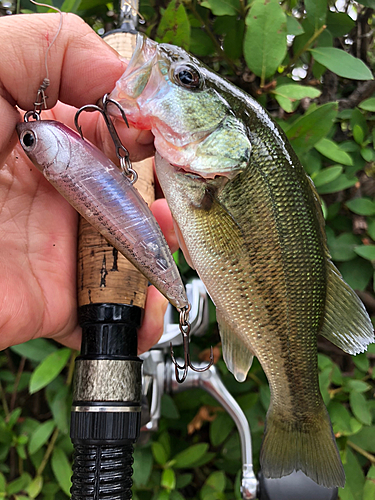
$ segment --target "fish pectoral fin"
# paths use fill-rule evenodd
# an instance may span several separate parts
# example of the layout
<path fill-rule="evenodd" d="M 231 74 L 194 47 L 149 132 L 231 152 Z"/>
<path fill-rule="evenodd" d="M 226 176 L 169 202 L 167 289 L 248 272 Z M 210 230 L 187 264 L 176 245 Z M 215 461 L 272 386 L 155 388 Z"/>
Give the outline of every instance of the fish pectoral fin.
<path fill-rule="evenodd" d="M 250 350 L 238 336 L 234 333 L 233 328 L 223 317 L 223 316 L 219 310 L 217 310 L 217 318 L 222 344 L 223 357 L 227 367 L 233 374 L 238 382 L 243 382 L 246 378 L 248 372 L 252 364 L 253 358 L 254 356 Z"/>
<path fill-rule="evenodd" d="M 267 419 L 260 457 L 262 472 L 266 478 L 279 478 L 290 474 L 295 470 L 300 470 L 318 484 L 329 488 L 337 486 L 344 487 L 345 481 L 345 475 L 327 411 L 323 403 L 313 414 L 307 415 L 303 419 L 293 415 L 284 413 L 276 407 L 271 405 L 267 414 Z"/>
<path fill-rule="evenodd" d="M 354 355 L 365 351 L 368 344 L 374 342 L 374 330 L 369 316 L 363 304 L 357 295 L 344 281 L 340 273 L 330 260 L 328 266 L 326 305 L 325 315 L 320 334 L 347 353 Z"/>

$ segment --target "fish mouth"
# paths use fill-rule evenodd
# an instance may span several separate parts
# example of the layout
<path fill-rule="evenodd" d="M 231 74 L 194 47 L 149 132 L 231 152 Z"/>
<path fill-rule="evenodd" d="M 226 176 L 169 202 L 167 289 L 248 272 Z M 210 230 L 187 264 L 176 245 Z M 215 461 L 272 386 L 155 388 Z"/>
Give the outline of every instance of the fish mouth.
<path fill-rule="evenodd" d="M 139 98 L 150 81 L 152 70 L 157 61 L 157 43 L 149 39 L 141 34 L 137 34 L 136 46 L 125 72 L 116 84 L 114 91 L 110 94 L 110 98 L 121 101 L 129 101 L 136 105 L 135 100 Z"/>
<path fill-rule="evenodd" d="M 136 71 L 141 69 L 145 69 L 152 64 L 157 51 L 158 43 L 148 38 L 142 34 L 138 32 L 136 40 L 136 46 L 123 77 L 126 78 L 132 73 Z"/>

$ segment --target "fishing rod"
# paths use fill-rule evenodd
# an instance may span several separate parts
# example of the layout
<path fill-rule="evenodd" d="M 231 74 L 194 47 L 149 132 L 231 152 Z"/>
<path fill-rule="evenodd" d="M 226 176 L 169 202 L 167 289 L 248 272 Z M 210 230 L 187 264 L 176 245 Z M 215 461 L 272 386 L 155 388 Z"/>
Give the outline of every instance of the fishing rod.
<path fill-rule="evenodd" d="M 71 421 L 71 437 L 74 448 L 74 457 L 71 498 L 76 500 L 89 499 L 131 499 L 133 446 L 139 435 L 141 412 L 141 361 L 137 356 L 137 330 L 141 324 L 148 284 L 147 280 L 84 219 L 80 217 L 78 260 L 78 316 L 82 331 L 81 354 L 76 358 Z M 135 47 L 138 2 L 131 3 L 120 0 L 120 28 L 104 35 L 105 40 L 124 57 L 129 59 Z M 154 200 L 152 159 L 133 164 L 139 176 L 136 187 L 149 205 Z"/>

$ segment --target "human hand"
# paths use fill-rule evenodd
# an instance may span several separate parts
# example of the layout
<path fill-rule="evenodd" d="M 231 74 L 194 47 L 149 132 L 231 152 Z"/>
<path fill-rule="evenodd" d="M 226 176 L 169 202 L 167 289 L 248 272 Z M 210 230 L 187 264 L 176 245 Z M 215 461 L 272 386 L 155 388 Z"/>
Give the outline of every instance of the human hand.
<path fill-rule="evenodd" d="M 15 126 L 22 119 L 15 105 L 25 110 L 33 109 L 37 90 L 46 74 L 44 61 L 47 48 L 59 25 L 59 14 L 12 16 L 0 18 L 0 45 L 3 51 L 0 69 L 0 349 L 38 337 L 50 337 L 72 348 L 79 349 L 81 332 L 77 324 L 76 282 L 77 214 L 70 206 L 31 164 L 18 144 Z M 43 118 L 60 120 L 73 128 L 73 119 L 77 108 L 89 103 L 93 104 L 106 93 L 110 92 L 126 67 L 115 52 L 103 41 L 77 16 L 64 14 L 63 28 L 49 52 L 48 61 L 50 85 L 47 90 L 49 108 L 56 104 L 52 111 L 43 112 Z M 140 352 L 149 349 L 157 340 L 162 332 L 163 318 L 168 301 L 155 289 L 149 286 L 143 323 L 138 335 Z M 119 132 L 133 160 L 137 161 L 153 154 L 153 138 L 150 132 L 118 127 Z M 98 113 L 85 113 L 79 118 L 86 137 L 110 156 L 114 148 L 109 135 Z M 177 248 L 171 217 L 164 200 L 157 200 L 151 208 L 160 225 L 173 251 Z"/>

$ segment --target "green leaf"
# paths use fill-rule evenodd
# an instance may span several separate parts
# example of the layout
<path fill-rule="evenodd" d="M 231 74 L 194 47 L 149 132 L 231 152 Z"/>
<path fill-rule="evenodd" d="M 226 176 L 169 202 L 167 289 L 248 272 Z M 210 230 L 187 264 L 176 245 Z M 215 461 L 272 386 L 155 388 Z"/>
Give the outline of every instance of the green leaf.
<path fill-rule="evenodd" d="M 34 339 L 19 345 L 11 346 L 10 349 L 15 352 L 20 356 L 24 357 L 32 361 L 39 362 L 46 358 L 50 354 L 57 351 L 58 347 L 51 342 L 47 340 L 42 338 L 37 338 L 39 339 Z"/>
<path fill-rule="evenodd" d="M 278 0 L 254 0 L 245 21 L 247 25 L 244 42 L 244 56 L 249 69 L 261 78 L 262 84 L 265 79 L 272 76 L 285 57 L 287 48 L 286 27 L 286 16 L 280 5 Z"/>
<path fill-rule="evenodd" d="M 320 153 L 333 161 L 341 164 L 350 166 L 353 165 L 353 160 L 347 152 L 341 150 L 337 143 L 331 140 L 323 137 L 320 141 L 315 144 L 315 149 Z"/>
<path fill-rule="evenodd" d="M 354 250 L 357 254 L 365 259 L 372 261 L 375 260 L 375 245 L 360 245 L 362 246 L 355 247 Z"/>
<path fill-rule="evenodd" d="M 190 447 L 179 453 L 174 457 L 174 468 L 186 468 L 193 467 L 205 454 L 208 449 L 208 443 L 200 443 Z"/>
<path fill-rule="evenodd" d="M 233 419 L 226 413 L 218 413 L 217 416 L 213 422 L 211 422 L 209 431 L 211 444 L 214 446 L 217 446 L 223 443 L 228 436 L 232 429 L 233 429 L 234 425 Z"/>
<path fill-rule="evenodd" d="M 17 422 L 22 412 L 22 408 L 16 408 L 16 409 L 12 411 L 7 420 L 8 428 L 11 429 L 12 429 Z"/>
<path fill-rule="evenodd" d="M 287 20 L 287 34 L 296 36 L 300 35 L 304 33 L 304 30 L 300 23 L 298 22 L 296 18 L 291 15 L 287 15 L 286 22 Z"/>
<path fill-rule="evenodd" d="M 265 410 L 268 410 L 270 403 L 270 389 L 268 384 L 266 385 L 262 385 L 260 388 L 260 400 Z"/>
<path fill-rule="evenodd" d="M 360 243 L 360 239 L 356 236 L 351 233 L 343 233 L 336 238 L 332 239 L 331 238 L 328 242 L 331 255 L 333 260 L 341 262 L 350 260 L 356 257 L 357 254 L 355 253 L 354 248 Z"/>
<path fill-rule="evenodd" d="M 371 385 L 361 380 L 353 379 L 348 379 L 347 381 L 347 385 L 350 390 L 354 390 L 357 392 L 366 392 L 371 389 Z"/>
<path fill-rule="evenodd" d="M 185 496 L 184 498 L 177 490 L 173 490 L 170 492 L 170 496 L 169 500 L 185 500 Z"/>
<path fill-rule="evenodd" d="M 372 277 L 373 270 L 373 266 L 368 260 L 364 260 L 363 258 L 358 257 L 346 262 L 339 263 L 338 267 L 344 279 L 350 287 L 356 290 L 364 291 L 368 285 Z"/>
<path fill-rule="evenodd" d="M 277 87 L 273 92 L 277 101 L 283 109 L 287 112 L 293 112 L 298 104 L 298 101 L 306 97 L 314 98 L 318 97 L 321 93 L 319 90 L 313 87 L 304 86 L 296 84 L 285 84 Z"/>
<path fill-rule="evenodd" d="M 28 447 L 29 454 L 31 455 L 38 451 L 49 439 L 55 427 L 55 423 L 52 419 L 43 423 L 35 430 L 31 436 Z"/>
<path fill-rule="evenodd" d="M 327 8 L 327 0 L 305 0 L 304 2 L 306 10 L 307 17 L 307 21 L 312 25 L 315 32 L 325 24 Z"/>
<path fill-rule="evenodd" d="M 369 148 L 362 148 L 360 152 L 363 159 L 367 162 L 371 162 L 375 160 L 375 153 L 373 149 Z M 353 131 L 353 136 L 354 134 L 354 129 Z"/>
<path fill-rule="evenodd" d="M 16 494 L 27 488 L 31 481 L 31 475 L 25 472 L 21 474 L 21 476 L 16 479 L 8 484 L 6 490 L 9 496 Z"/>
<path fill-rule="evenodd" d="M 343 50 L 331 47 L 320 47 L 315 49 L 310 49 L 314 59 L 334 73 L 342 77 L 357 80 L 372 80 L 373 78 L 371 71 L 360 59 L 354 57 Z"/>
<path fill-rule="evenodd" d="M 371 239 L 375 241 L 375 218 L 369 218 L 368 221 L 368 227 L 367 232 Z"/>
<path fill-rule="evenodd" d="M 362 500 L 362 493 L 365 479 L 363 472 L 357 458 L 350 448 L 347 448 L 346 455 L 347 460 L 344 464 L 344 468 L 346 477 L 346 482 L 344 491 L 349 490 L 355 500 Z M 340 494 L 341 495 L 341 489 Z"/>
<path fill-rule="evenodd" d="M 3 473 L 0 472 L 0 493 L 4 493 L 6 490 L 6 481 Z M 2 495 L 0 498 L 3 498 Z"/>
<path fill-rule="evenodd" d="M 368 124 L 364 115 L 358 108 L 356 108 L 352 110 L 352 111 L 350 119 L 350 126 L 353 131 L 356 125 L 359 125 L 363 131 L 365 138 L 369 132 Z"/>
<path fill-rule="evenodd" d="M 363 496 L 362 500 L 373 500 L 375 497 L 375 465 L 372 465 L 369 470 L 366 477 L 365 485 L 363 491 Z"/>
<path fill-rule="evenodd" d="M 176 483 L 176 477 L 175 473 L 173 469 L 167 468 L 168 469 L 164 469 L 162 475 L 161 479 L 161 483 L 160 483 L 162 487 L 170 490 L 175 489 Z"/>
<path fill-rule="evenodd" d="M 166 490 L 160 490 L 155 498 L 155 496 L 152 498 L 159 500 L 170 500 L 170 492 Z"/>
<path fill-rule="evenodd" d="M 366 111 L 368 111 L 375 112 L 375 97 L 371 97 L 361 102 L 358 106 L 360 108 Z"/>
<path fill-rule="evenodd" d="M 241 57 L 243 53 L 243 42 L 245 30 L 245 21 L 233 16 L 222 16 L 216 18 L 214 22 L 214 32 L 222 36 L 220 38 L 224 37 L 223 46 L 225 52 L 229 57 L 230 59 L 235 60 Z"/>
<path fill-rule="evenodd" d="M 184 5 L 178 0 L 172 0 L 164 12 L 158 27 L 156 35 L 156 41 L 163 43 L 169 43 L 177 45 L 187 50 L 189 49 L 190 43 L 190 24 Z"/>
<path fill-rule="evenodd" d="M 26 489 L 26 491 L 31 498 L 35 498 L 38 496 L 42 489 L 43 485 L 43 477 L 41 476 L 36 476 L 31 482 Z"/>
<path fill-rule="evenodd" d="M 161 415 L 167 417 L 165 418 L 174 419 L 179 419 L 180 415 L 177 407 L 172 397 L 167 394 L 163 394 L 161 400 Z"/>
<path fill-rule="evenodd" d="M 67 12 L 76 13 L 79 9 L 81 1 L 82 0 L 64 0 L 64 1 L 61 7 L 61 11 L 63 12 Z"/>
<path fill-rule="evenodd" d="M 353 137 L 356 143 L 357 143 L 360 145 L 363 143 L 364 139 L 364 132 L 361 126 L 357 123 L 354 125 L 353 132 Z"/>
<path fill-rule="evenodd" d="M 70 497 L 71 480 L 72 470 L 71 465 L 66 455 L 62 449 L 56 446 L 52 454 L 51 464 L 53 472 L 58 483 L 66 495 Z"/>
<path fill-rule="evenodd" d="M 355 185 L 358 181 L 358 177 L 351 177 L 346 174 L 341 174 L 336 180 L 327 184 L 318 187 L 317 190 L 319 194 L 326 194 L 335 193 L 349 188 Z"/>
<path fill-rule="evenodd" d="M 300 159 L 307 173 L 311 176 L 322 168 L 322 164 L 321 155 L 314 149 L 310 149 L 308 152 L 303 155 Z"/>
<path fill-rule="evenodd" d="M 63 348 L 51 354 L 40 363 L 31 376 L 29 389 L 31 394 L 36 392 L 44 387 L 57 377 L 62 370 L 65 366 L 71 354 L 71 349 Z"/>
<path fill-rule="evenodd" d="M 314 183 L 316 187 L 318 187 L 331 182 L 338 178 L 341 174 L 343 170 L 343 167 L 339 165 L 335 166 L 334 166 L 323 169 L 317 172 L 311 176 Z"/>
<path fill-rule="evenodd" d="M 49 403 L 50 408 L 54 419 L 55 423 L 60 431 L 64 434 L 68 434 L 69 430 L 69 423 L 70 413 L 71 399 L 70 388 L 64 384 L 57 392 Z"/>
<path fill-rule="evenodd" d="M 347 204 L 345 205 L 353 212 L 359 215 L 369 216 L 374 215 L 375 215 L 375 203 L 371 200 L 367 198 L 355 198 L 345 203 Z"/>
<path fill-rule="evenodd" d="M 201 6 L 210 9 L 215 16 L 223 16 L 227 15 L 232 16 L 237 16 L 240 12 L 240 4 L 239 0 L 204 0 L 201 4 Z"/>
<path fill-rule="evenodd" d="M 286 131 L 287 136 L 296 152 L 299 155 L 311 149 L 314 145 L 328 134 L 337 116 L 337 103 L 328 103 L 318 107 L 313 111 L 304 115 L 297 119 L 293 123 Z"/>
<path fill-rule="evenodd" d="M 360 0 L 357 2 L 365 6 L 375 9 L 375 0 Z"/>
<path fill-rule="evenodd" d="M 350 440 L 358 446 L 371 453 L 375 453 L 375 426 L 370 427 L 363 427 L 357 434 L 350 436 Z"/>
<path fill-rule="evenodd" d="M 141 448 L 137 446 L 134 451 L 133 478 L 134 484 L 137 486 L 147 486 L 152 470 L 153 462 L 153 457 L 150 448 Z"/>
<path fill-rule="evenodd" d="M 151 446 L 153 455 L 156 462 L 161 465 L 165 465 L 168 459 L 168 456 L 167 452 L 160 442 L 154 441 Z"/>
<path fill-rule="evenodd" d="M 191 28 L 190 46 L 189 50 L 195 55 L 199 57 L 203 57 L 208 56 L 214 54 L 216 50 L 215 46 L 210 38 L 207 33 L 200 28 Z M 178 263 L 178 251 L 173 254 L 173 255 L 177 265 Z"/>
<path fill-rule="evenodd" d="M 322 397 L 325 404 L 328 405 L 328 404 L 330 400 L 330 396 L 328 390 L 329 387 L 331 382 L 331 368 L 326 368 L 320 373 L 319 374 L 319 386 Z"/>
<path fill-rule="evenodd" d="M 369 360 L 367 357 L 366 353 L 362 353 L 360 354 L 356 354 L 358 355 L 352 357 L 352 359 L 356 367 L 361 371 L 365 373 L 367 373 L 369 369 L 370 365 Z"/>
<path fill-rule="evenodd" d="M 343 36 L 347 34 L 355 26 L 355 22 L 350 18 L 350 16 L 343 12 L 337 12 L 327 11 L 327 28 L 335 38 Z"/>
<path fill-rule="evenodd" d="M 355 391 L 350 392 L 350 402 L 351 408 L 355 417 L 361 422 L 366 425 L 371 425 L 372 420 L 371 413 L 368 407 L 366 398 L 363 394 Z"/>
<path fill-rule="evenodd" d="M 205 483 L 205 485 L 210 486 L 214 491 L 222 493 L 225 489 L 226 483 L 226 477 L 224 472 L 222 471 L 216 471 L 212 473 L 211 473 L 209 477 L 207 479 Z"/>
<path fill-rule="evenodd" d="M 193 478 L 193 474 L 187 473 L 185 474 L 179 474 L 176 479 L 176 488 L 179 489 L 185 488 L 187 486 L 191 483 Z"/>

